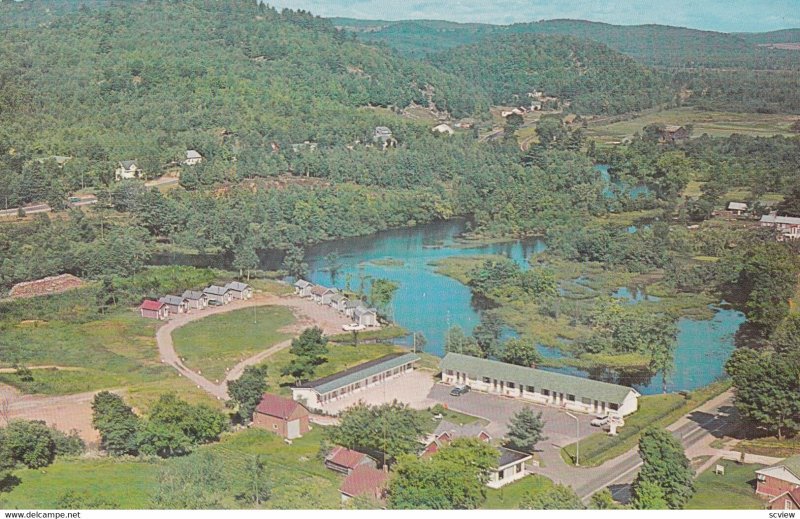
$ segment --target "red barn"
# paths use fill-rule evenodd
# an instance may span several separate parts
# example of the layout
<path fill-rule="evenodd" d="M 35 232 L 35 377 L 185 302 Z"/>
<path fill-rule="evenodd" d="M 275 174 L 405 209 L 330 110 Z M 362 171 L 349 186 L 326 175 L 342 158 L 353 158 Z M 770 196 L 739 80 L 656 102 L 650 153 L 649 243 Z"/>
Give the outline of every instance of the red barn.
<path fill-rule="evenodd" d="M 800 489 L 796 489 L 793 491 L 784 493 L 770 500 L 768 505 L 768 509 L 773 510 L 800 510 Z"/>
<path fill-rule="evenodd" d="M 791 493 L 800 489 L 800 455 L 796 455 L 788 458 L 774 465 L 756 471 L 757 483 L 756 494 L 772 499 L 782 496 L 787 493 Z"/>
<path fill-rule="evenodd" d="M 346 474 L 351 474 L 357 467 L 364 466 L 376 467 L 376 461 L 366 454 L 340 446 L 336 446 L 325 459 L 325 463 L 326 467 L 334 471 Z"/>
<path fill-rule="evenodd" d="M 293 400 L 276 395 L 265 393 L 256 408 L 253 415 L 253 426 L 265 429 L 285 438 L 291 439 L 298 438 L 309 431 L 309 411 L 299 403 Z"/>
<path fill-rule="evenodd" d="M 142 317 L 151 318 L 161 320 L 165 320 L 168 315 L 168 306 L 161 302 L 152 300 L 146 300 L 140 305 L 139 309 Z"/>

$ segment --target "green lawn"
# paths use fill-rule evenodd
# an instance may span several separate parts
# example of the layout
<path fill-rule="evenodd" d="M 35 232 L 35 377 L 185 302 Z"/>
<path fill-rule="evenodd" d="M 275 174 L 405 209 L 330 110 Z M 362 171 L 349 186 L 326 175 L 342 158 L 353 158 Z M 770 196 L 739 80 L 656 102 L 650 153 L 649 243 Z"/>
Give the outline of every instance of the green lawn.
<path fill-rule="evenodd" d="M 753 454 L 785 458 L 793 455 L 800 454 L 800 435 L 790 438 L 786 438 L 779 440 L 775 437 L 760 438 L 754 439 L 744 440 L 736 444 L 734 449 L 738 451 Z"/>
<path fill-rule="evenodd" d="M 209 380 L 221 380 L 225 378 L 226 369 L 251 356 L 291 337 L 290 334 L 280 332 L 279 329 L 295 321 L 290 309 L 278 306 L 259 306 L 210 316 L 190 323 L 174 331 L 173 338 L 176 351 L 188 367 L 200 371 Z"/>
<path fill-rule="evenodd" d="M 754 471 L 763 467 L 762 465 L 752 464 L 741 465 L 733 461 L 723 460 L 718 463 L 725 467 L 725 475 L 719 475 L 715 474 L 713 465 L 696 479 L 696 493 L 687 505 L 685 509 L 716 510 L 728 509 L 735 510 L 764 509 L 765 501 L 756 497 L 754 484 L 755 476 Z"/>
<path fill-rule="evenodd" d="M 757 136 L 792 135 L 788 128 L 797 117 L 792 115 L 705 111 L 686 107 L 648 113 L 642 116 L 628 120 L 600 126 L 590 126 L 586 131 L 587 137 L 598 139 L 601 143 L 616 142 L 628 139 L 648 125 L 656 123 L 663 124 L 694 125 L 693 136 L 699 136 L 706 132 L 713 137 L 726 137 L 736 133 Z"/>
<path fill-rule="evenodd" d="M 665 427 L 700 405 L 729 388 L 729 382 L 718 382 L 690 393 L 690 399 L 677 394 L 653 395 L 644 396 L 639 399 L 639 411 L 625 418 L 625 426 L 620 429 L 617 436 L 610 436 L 604 432 L 595 433 L 580 441 L 581 465 L 589 467 L 599 465 L 624 453 L 636 446 L 641 432 L 649 427 Z M 562 458 L 569 464 L 574 464 L 576 445 L 573 443 L 562 448 Z"/>
<path fill-rule="evenodd" d="M 358 339 L 359 343 L 370 341 L 384 341 L 404 337 L 410 333 L 407 330 L 397 325 L 389 325 L 376 330 L 371 330 L 363 331 L 358 333 Z M 342 344 L 354 344 L 353 333 L 348 332 L 329 336 L 330 341 Z"/>
<path fill-rule="evenodd" d="M 224 470 L 223 477 L 229 488 L 225 508 L 238 508 L 234 495 L 243 489 L 245 478 L 245 464 L 248 456 L 260 454 L 274 483 L 273 495 L 266 508 L 339 508 L 340 500 L 338 490 L 342 477 L 326 469 L 317 456 L 323 428 L 315 427 L 310 433 L 288 445 L 280 437 L 262 430 L 250 429 L 225 436 L 220 443 L 202 447 L 198 450 L 210 453 L 220 461 Z M 135 459 L 116 460 L 104 458 L 94 459 L 60 460 L 49 467 L 39 470 L 22 469 L 14 472 L 21 482 L 8 493 L 0 495 L 0 507 L 50 509 L 55 508 L 59 498 L 69 491 L 104 500 L 121 508 L 151 508 L 151 498 L 158 485 L 161 470 L 175 463 L 175 459 L 146 461 Z"/>
<path fill-rule="evenodd" d="M 484 509 L 518 509 L 520 503 L 524 497 L 532 494 L 544 492 L 553 486 L 552 481 L 545 477 L 537 475 L 530 475 L 518 481 L 507 485 L 498 489 L 489 489 L 487 493 L 487 497 L 486 501 L 482 507 Z"/>

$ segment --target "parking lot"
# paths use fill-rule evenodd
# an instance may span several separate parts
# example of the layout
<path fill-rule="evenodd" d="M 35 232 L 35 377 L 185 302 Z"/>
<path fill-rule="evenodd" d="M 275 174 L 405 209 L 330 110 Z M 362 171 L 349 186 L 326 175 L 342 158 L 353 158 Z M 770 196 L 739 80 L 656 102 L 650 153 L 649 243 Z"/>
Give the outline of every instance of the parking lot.
<path fill-rule="evenodd" d="M 450 396 L 451 386 L 439 383 L 434 385 L 428 395 L 428 399 L 447 405 L 450 409 L 464 413 L 485 418 L 491 422 L 487 427 L 487 432 L 496 438 L 502 437 L 506 434 L 508 422 L 513 414 L 525 406 L 531 406 L 536 412 L 541 411 L 545 426 L 544 431 L 548 439 L 546 443 L 561 446 L 574 442 L 576 438 L 576 420 L 566 415 L 564 410 L 553 407 L 549 407 L 515 399 L 471 391 L 458 397 Z M 577 413 L 572 413 L 579 421 L 581 438 L 600 430 L 590 425 L 593 416 Z"/>
<path fill-rule="evenodd" d="M 337 414 L 343 410 L 354 405 L 360 401 L 372 405 L 380 404 L 396 400 L 407 404 L 416 409 L 425 409 L 438 403 L 429 398 L 434 382 L 432 371 L 415 370 L 392 379 L 382 384 L 363 389 L 347 397 L 331 402 L 325 406 L 325 412 L 332 414 Z"/>

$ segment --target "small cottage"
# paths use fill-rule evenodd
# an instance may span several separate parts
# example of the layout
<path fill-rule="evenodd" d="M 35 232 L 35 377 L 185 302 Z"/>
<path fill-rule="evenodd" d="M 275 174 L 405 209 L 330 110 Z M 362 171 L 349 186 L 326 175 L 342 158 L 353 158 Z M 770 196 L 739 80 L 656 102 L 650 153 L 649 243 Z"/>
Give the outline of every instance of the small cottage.
<path fill-rule="evenodd" d="M 115 171 L 115 179 L 118 181 L 128 179 L 133 179 L 140 178 L 142 173 L 141 169 L 137 166 L 136 162 L 132 160 L 127 160 L 125 161 L 121 161 L 118 163 L 118 167 Z"/>
<path fill-rule="evenodd" d="M 185 299 L 179 296 L 170 295 L 159 298 L 159 302 L 164 304 L 167 308 L 169 313 L 175 315 L 184 313 L 188 312 L 188 304 Z"/>
<path fill-rule="evenodd" d="M 525 464 L 534 458 L 529 454 L 513 450 L 503 447 L 498 447 L 497 467 L 491 469 L 489 479 L 487 486 L 496 489 L 523 478 L 526 474 L 525 469 Z"/>
<path fill-rule="evenodd" d="M 689 138 L 689 131 L 683 126 L 671 125 L 667 125 L 659 129 L 659 142 L 667 144 L 672 144 L 684 141 Z"/>
<path fill-rule="evenodd" d="M 295 295 L 302 297 L 311 297 L 311 289 L 315 286 L 311 283 L 303 279 L 299 279 L 294 283 Z"/>
<path fill-rule="evenodd" d="M 372 308 L 367 308 L 362 306 L 358 306 L 354 311 L 353 318 L 356 323 L 362 326 L 373 327 L 378 325 L 377 316 L 377 311 Z"/>
<path fill-rule="evenodd" d="M 378 465 L 375 460 L 366 454 L 340 446 L 336 446 L 325 459 L 325 466 L 331 470 L 344 474 L 349 475 L 358 467 L 364 465 L 374 468 Z"/>
<path fill-rule="evenodd" d="M 208 305 L 208 298 L 203 292 L 199 291 L 193 291 L 187 290 L 181 295 L 186 302 L 189 309 L 205 309 Z"/>
<path fill-rule="evenodd" d="M 330 296 L 330 306 L 340 312 L 344 312 L 346 308 L 346 304 L 349 299 L 341 293 L 337 293 Z"/>
<path fill-rule="evenodd" d="M 231 302 L 232 296 L 228 288 L 216 285 L 212 285 L 203 290 L 203 292 L 208 298 L 209 305 L 224 305 Z"/>
<path fill-rule="evenodd" d="M 167 319 L 169 310 L 166 305 L 162 302 L 151 300 L 145 300 L 139 307 L 141 317 L 163 320 Z"/>
<path fill-rule="evenodd" d="M 253 426 L 272 432 L 284 438 L 291 439 L 299 438 L 310 431 L 309 420 L 310 413 L 303 405 L 291 399 L 272 394 L 264 393 L 260 402 L 256 407 L 253 416 Z"/>
<path fill-rule="evenodd" d="M 186 150 L 186 157 L 184 161 L 183 160 L 183 165 L 192 166 L 200 163 L 203 161 L 203 157 L 200 153 L 195 150 Z"/>
<path fill-rule="evenodd" d="M 432 128 L 432 132 L 439 134 L 453 135 L 455 133 L 453 129 L 449 125 L 442 123 Z"/>
<path fill-rule="evenodd" d="M 331 296 L 339 292 L 336 288 L 330 288 L 319 285 L 315 285 L 317 286 L 312 287 L 310 292 L 313 300 L 319 304 L 329 305 Z"/>
<path fill-rule="evenodd" d="M 748 204 L 741 202 L 737 202 L 731 201 L 733 202 L 729 202 L 726 208 L 732 215 L 738 216 L 742 215 L 748 211 Z"/>
<path fill-rule="evenodd" d="M 253 290 L 251 286 L 247 284 L 239 282 L 233 282 L 226 284 L 225 286 L 229 291 L 231 295 L 232 299 L 238 299 L 242 300 L 247 299 L 251 299 L 253 295 Z"/>

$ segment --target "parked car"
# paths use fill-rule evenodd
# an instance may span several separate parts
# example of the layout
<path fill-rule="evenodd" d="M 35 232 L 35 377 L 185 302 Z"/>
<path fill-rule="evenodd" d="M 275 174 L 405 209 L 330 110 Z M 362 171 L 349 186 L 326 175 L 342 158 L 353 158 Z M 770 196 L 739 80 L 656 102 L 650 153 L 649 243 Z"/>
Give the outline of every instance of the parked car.
<path fill-rule="evenodd" d="M 469 392 L 470 388 L 467 384 L 462 386 L 457 386 L 453 388 L 450 392 L 450 395 L 455 396 L 460 396 L 465 393 Z"/>
<path fill-rule="evenodd" d="M 610 420 L 610 416 L 606 415 L 601 417 L 599 416 L 591 420 L 590 424 L 593 426 L 598 427 L 602 427 L 609 424 Z"/>

